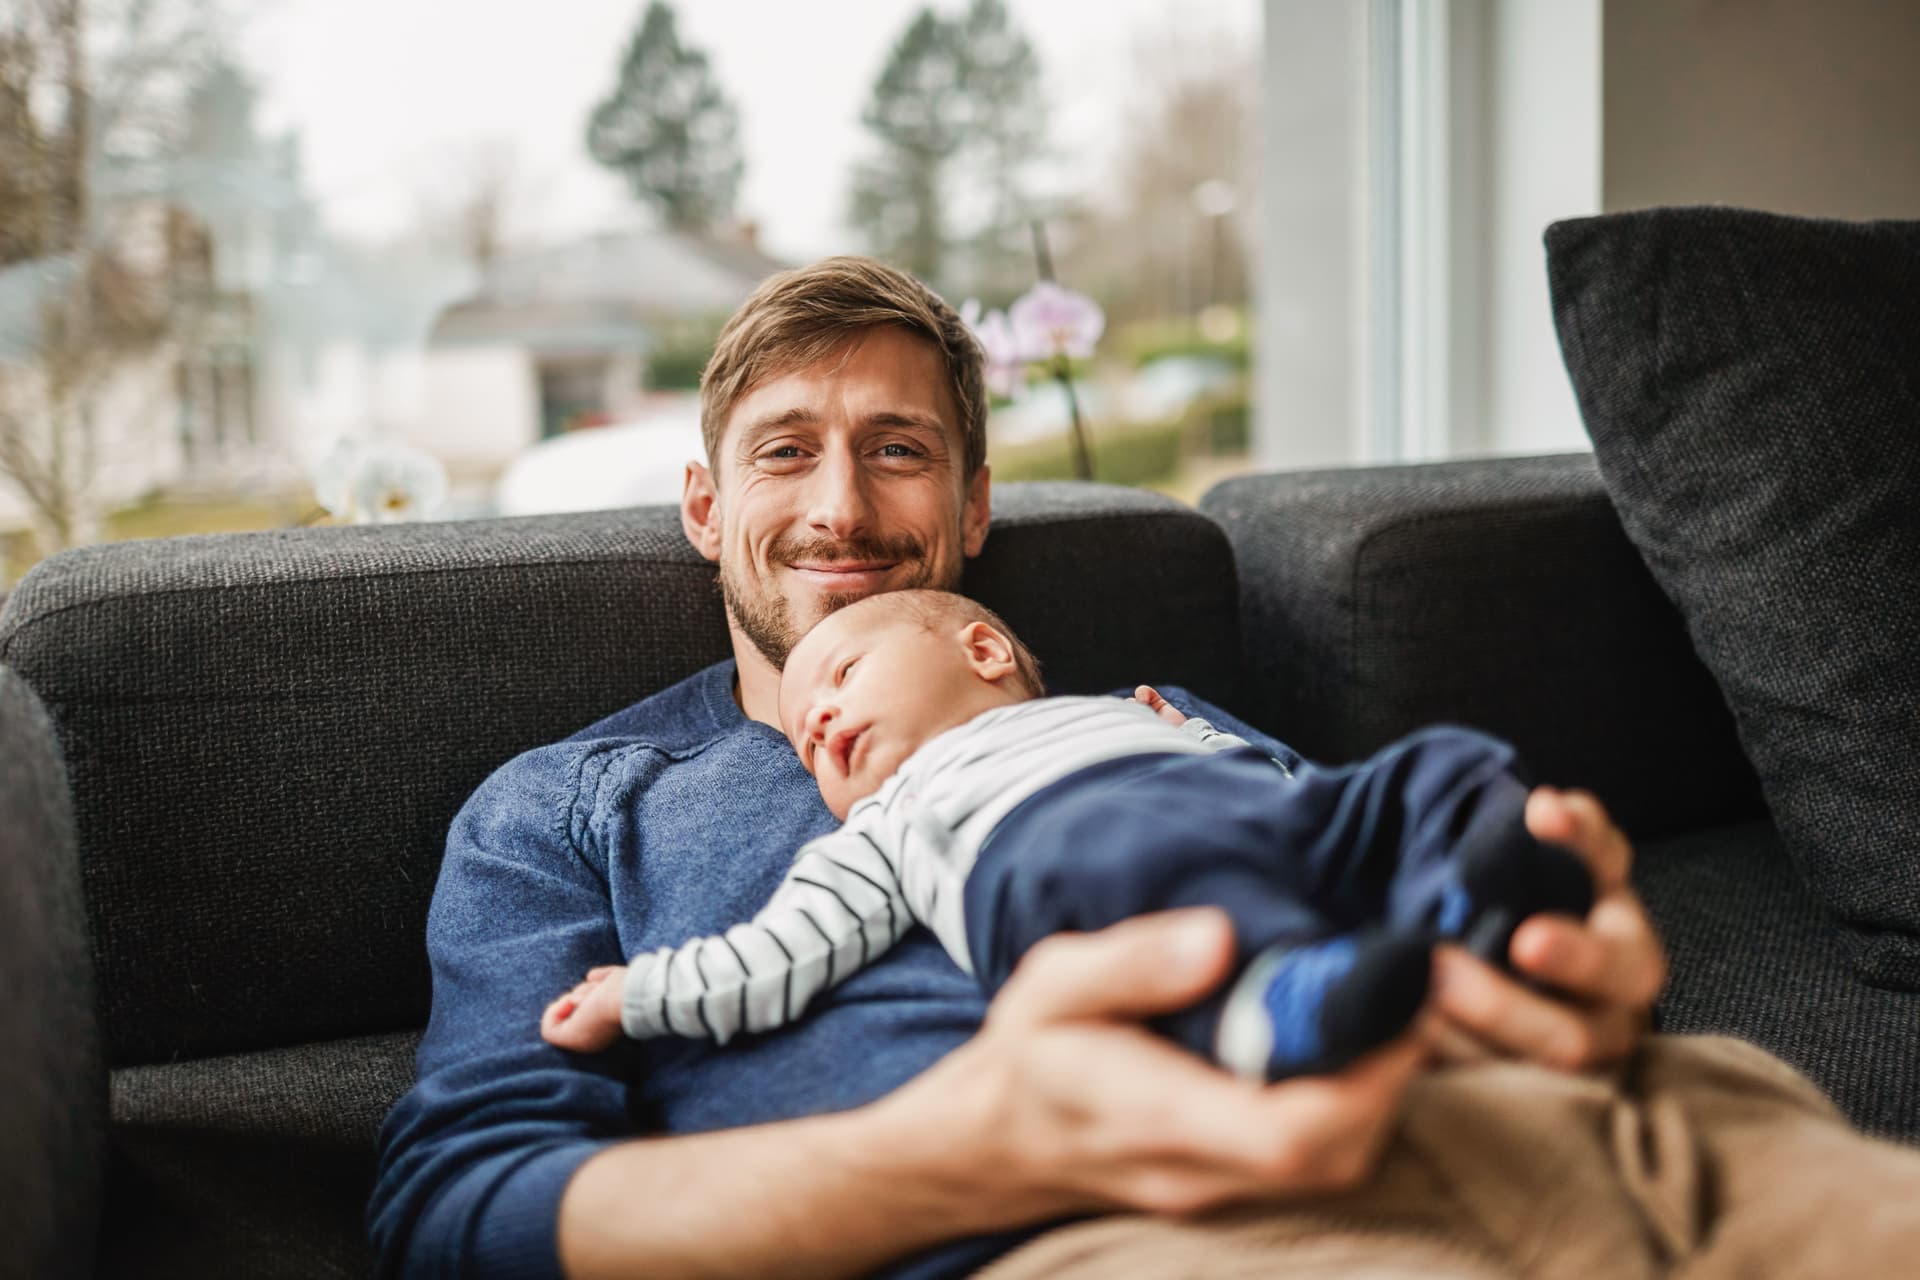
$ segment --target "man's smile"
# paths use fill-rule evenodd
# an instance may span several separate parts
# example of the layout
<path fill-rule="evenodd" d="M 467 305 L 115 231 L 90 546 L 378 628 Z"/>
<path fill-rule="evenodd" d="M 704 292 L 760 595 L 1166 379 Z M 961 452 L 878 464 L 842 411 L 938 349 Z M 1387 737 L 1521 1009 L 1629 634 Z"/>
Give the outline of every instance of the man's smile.
<path fill-rule="evenodd" d="M 855 592 L 875 589 L 884 584 L 887 575 L 898 565 L 898 561 L 814 561 L 789 563 L 786 567 L 803 580 L 835 592 Z"/>

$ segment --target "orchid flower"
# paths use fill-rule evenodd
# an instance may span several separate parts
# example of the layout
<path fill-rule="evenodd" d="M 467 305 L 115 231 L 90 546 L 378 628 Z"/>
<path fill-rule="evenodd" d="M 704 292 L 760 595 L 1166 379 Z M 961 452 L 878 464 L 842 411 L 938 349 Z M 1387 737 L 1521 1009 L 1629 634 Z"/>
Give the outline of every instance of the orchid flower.
<path fill-rule="evenodd" d="M 1040 281 L 1008 308 L 1008 316 L 1019 348 L 1030 359 L 1089 358 L 1104 330 L 1105 320 L 1103 309 L 1091 298 L 1048 281 Z"/>
<path fill-rule="evenodd" d="M 981 316 L 978 299 L 968 299 L 961 308 L 961 315 L 983 350 L 985 382 L 991 393 L 1008 399 L 1019 399 L 1027 390 L 1026 368 L 1027 358 L 1005 313 L 997 309 Z"/>
<path fill-rule="evenodd" d="M 419 449 L 395 443 L 373 443 L 342 437 L 316 467 L 313 476 L 317 501 L 334 519 L 356 523 L 389 523 L 430 518 L 444 502 L 449 488 L 445 465 Z"/>

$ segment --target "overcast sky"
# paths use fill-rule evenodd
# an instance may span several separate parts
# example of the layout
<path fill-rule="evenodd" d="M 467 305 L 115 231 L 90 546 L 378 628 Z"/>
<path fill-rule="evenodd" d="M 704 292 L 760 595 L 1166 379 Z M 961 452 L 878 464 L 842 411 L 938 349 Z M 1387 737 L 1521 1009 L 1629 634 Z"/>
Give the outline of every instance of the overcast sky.
<path fill-rule="evenodd" d="M 240 35 L 243 59 L 261 79 L 264 128 L 299 133 L 309 186 L 321 199 L 329 226 L 343 232 L 381 236 L 401 231 L 435 195 L 453 186 L 475 143 L 497 141 L 514 154 L 521 196 L 512 217 L 523 234 L 553 235 L 621 224 L 635 215 L 622 183 L 587 159 L 582 141 L 587 114 L 608 89 L 645 1 L 499 0 L 457 6 L 442 0 L 268 0 Z M 878 70 L 922 0 L 684 0 L 676 6 L 683 40 L 706 50 L 741 114 L 746 167 L 739 211 L 760 223 L 764 247 L 797 261 L 858 246 L 842 224 L 848 171 L 868 145 L 858 119 Z M 1062 186 L 1096 184 L 1109 169 L 1143 41 L 1156 42 L 1198 22 L 1250 47 L 1258 41 L 1260 0 L 1010 0 L 1010 9 L 1038 48 L 1050 103 L 1051 139 L 1070 157 Z M 944 0 L 935 7 L 953 13 L 963 0 Z"/>

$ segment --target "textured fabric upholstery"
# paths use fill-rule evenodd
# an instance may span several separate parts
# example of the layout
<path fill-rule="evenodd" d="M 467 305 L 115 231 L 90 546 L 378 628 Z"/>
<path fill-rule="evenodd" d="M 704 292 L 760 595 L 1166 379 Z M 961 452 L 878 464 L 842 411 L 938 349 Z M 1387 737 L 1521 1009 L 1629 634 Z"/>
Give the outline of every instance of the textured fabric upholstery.
<path fill-rule="evenodd" d="M 220 1273 L 253 1277 L 361 1277 L 370 1268 L 360 1221 L 374 1169 L 374 1141 L 384 1114 L 413 1081 L 418 1032 L 403 1032 L 224 1057 L 124 1068 L 112 1075 L 112 1112 L 115 1136 L 108 1208 L 115 1229 L 108 1234 L 101 1259 L 101 1275 L 186 1280 L 209 1274 L 208 1259 L 222 1259 Z"/>
<path fill-rule="evenodd" d="M 555 739 L 728 654 L 714 570 L 687 545 L 672 508 L 417 527 L 315 529 L 101 546 L 55 556 L 27 576 L 0 616 L 0 652 L 44 698 L 67 750 L 110 1062 L 132 1065 L 418 1027 L 430 999 L 421 935 L 446 828 L 457 807 L 491 770 L 521 750 Z M 1177 682 L 1229 702 L 1237 632 L 1231 553 L 1217 527 L 1168 499 L 1105 487 L 1010 486 L 996 496 L 996 524 L 970 584 L 1028 638 L 1063 691 L 1087 691 L 1142 678 Z"/>
<path fill-rule="evenodd" d="M 1855 964 L 1869 980 L 1920 990 L 1920 683 L 1912 677 L 1920 643 L 1920 222 L 1840 223 L 1721 208 L 1651 210 L 1557 223 L 1546 238 L 1559 337 L 1608 489 L 1637 548 L 1687 621 L 1696 649 L 1723 689 L 1776 820 L 1816 894 L 1842 922 Z"/>
<path fill-rule="evenodd" d="M 50 722 L 35 697 L 14 672 L 0 666 L 0 1242 L 0 1278 L 81 1277 L 90 1275 L 99 1214 L 106 1127 L 106 1092 L 84 928 L 74 830 L 62 764 Z"/>
<path fill-rule="evenodd" d="M 1636 881 L 1669 948 L 1673 976 L 1659 1006 L 1663 1029 L 1676 1032 L 1716 1032 L 1738 1036 L 1767 1048 L 1817 1081 L 1856 1124 L 1873 1133 L 1920 1143 L 1920 994 L 1867 986 L 1847 964 L 1837 928 L 1818 910 L 1770 823 L 1760 822 L 1703 831 L 1645 844 L 1639 850 Z"/>
<path fill-rule="evenodd" d="M 1757 813 L 1758 797 L 1722 701 L 1688 645 L 1686 634 L 1621 531 L 1588 455 L 1249 476 L 1222 482 L 1200 504 L 1229 534 L 1241 574 L 1248 718 L 1316 758 L 1357 759 L 1418 726 L 1447 720 L 1485 729 L 1514 741 L 1537 780 L 1592 788 L 1635 834 L 1690 829 Z"/>

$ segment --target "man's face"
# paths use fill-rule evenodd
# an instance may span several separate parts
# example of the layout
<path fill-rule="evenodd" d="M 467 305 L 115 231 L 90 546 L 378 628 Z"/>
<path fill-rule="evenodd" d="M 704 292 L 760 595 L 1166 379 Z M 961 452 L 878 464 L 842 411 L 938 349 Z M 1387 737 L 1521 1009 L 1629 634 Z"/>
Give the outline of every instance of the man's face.
<path fill-rule="evenodd" d="M 800 636 L 828 612 L 875 593 L 910 587 L 954 588 L 959 580 L 963 558 L 977 553 L 985 538 L 988 515 L 986 468 L 965 482 L 963 441 L 939 356 L 929 343 L 903 330 L 882 326 L 858 335 L 848 347 L 816 365 L 768 380 L 741 398 L 731 409 L 709 475 L 693 467 L 682 509 L 697 547 L 719 563 L 721 583 L 733 624 L 777 671 Z"/>
<path fill-rule="evenodd" d="M 779 723 L 835 816 L 843 820 L 854 802 L 874 792 L 919 747 L 937 735 L 1008 699 L 971 662 L 962 625 L 928 624 L 913 615 L 891 611 L 883 601 L 825 618 L 794 647 L 780 683 Z"/>

